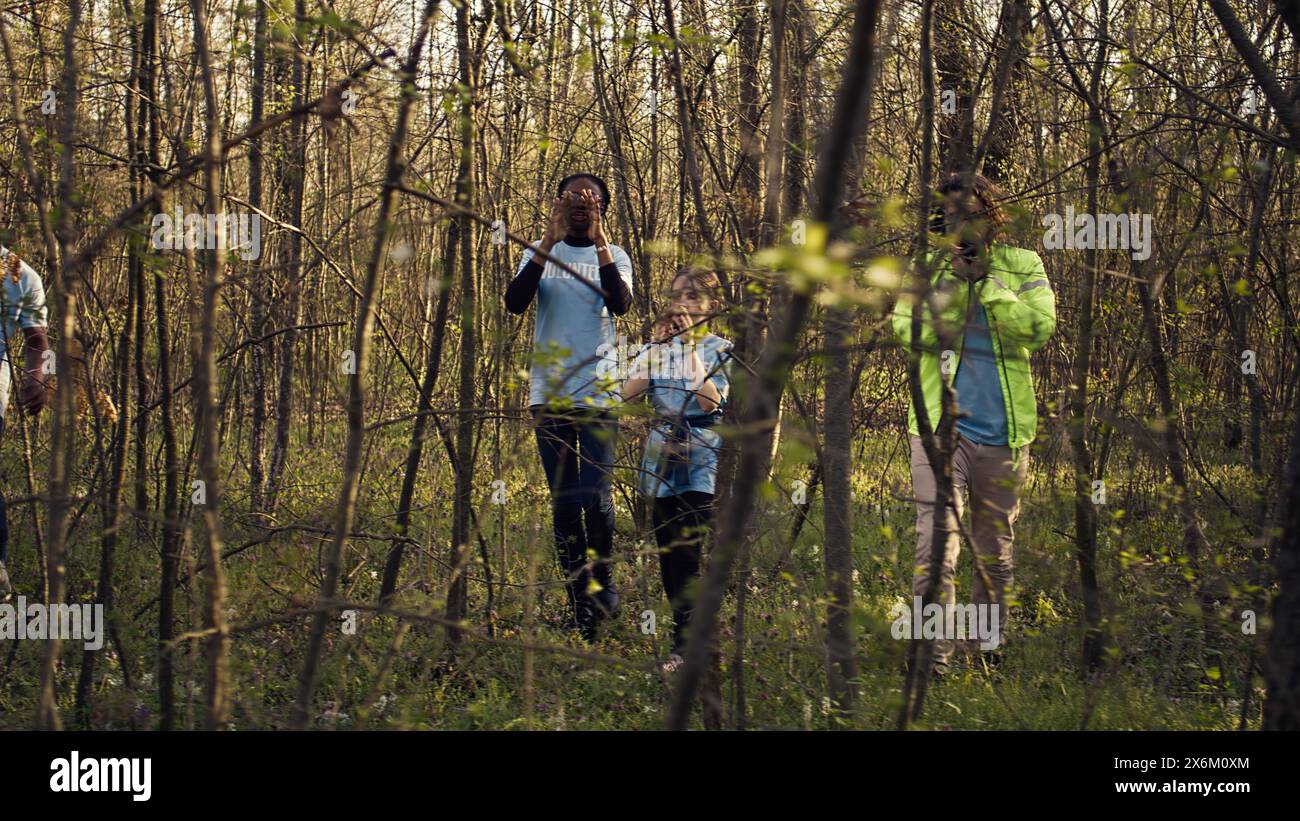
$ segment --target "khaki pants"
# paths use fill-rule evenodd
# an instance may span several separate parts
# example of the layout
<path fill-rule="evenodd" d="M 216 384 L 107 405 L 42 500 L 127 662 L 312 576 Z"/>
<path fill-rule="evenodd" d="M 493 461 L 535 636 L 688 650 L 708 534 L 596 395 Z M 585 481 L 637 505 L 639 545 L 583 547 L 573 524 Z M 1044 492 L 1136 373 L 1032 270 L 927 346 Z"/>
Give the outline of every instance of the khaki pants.
<path fill-rule="evenodd" d="M 1028 461 L 1027 447 L 1016 453 L 1018 464 L 1014 464 L 1009 446 L 979 445 L 959 436 L 957 449 L 953 456 L 953 502 L 957 519 L 950 507 L 946 516 L 947 541 L 942 569 L 940 602 L 949 605 L 955 604 L 954 574 L 960 546 L 957 522 L 964 510 L 963 490 L 970 494 L 971 517 L 970 534 L 976 555 L 972 587 L 972 601 L 977 605 L 999 604 L 998 625 L 1000 641 L 1005 641 L 1008 611 L 1006 599 L 1013 581 L 1013 526 L 1019 512 L 1019 498 L 1027 475 Z M 935 523 L 935 479 L 919 436 L 911 436 L 911 473 L 917 509 L 917 538 L 913 585 L 913 596 L 923 596 L 927 587 Z M 935 660 L 947 663 L 953 651 L 954 643 L 949 637 L 935 642 Z"/>

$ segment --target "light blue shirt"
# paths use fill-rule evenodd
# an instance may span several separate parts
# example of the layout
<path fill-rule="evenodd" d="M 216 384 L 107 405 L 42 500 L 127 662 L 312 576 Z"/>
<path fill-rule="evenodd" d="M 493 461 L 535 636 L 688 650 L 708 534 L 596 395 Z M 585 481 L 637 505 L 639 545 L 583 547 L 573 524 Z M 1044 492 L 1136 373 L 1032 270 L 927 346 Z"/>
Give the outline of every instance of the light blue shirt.
<path fill-rule="evenodd" d="M 692 383 L 679 371 L 669 368 L 660 368 L 665 374 L 651 373 L 645 396 L 660 418 L 648 436 L 639 481 L 641 492 L 650 497 L 663 497 L 691 492 L 715 493 L 718 456 L 724 440 L 716 429 L 694 425 L 677 427 L 690 434 L 674 437 L 674 424 L 683 420 L 717 419 L 729 399 L 729 370 L 731 343 L 716 335 L 708 334 L 695 343 L 702 364 L 720 395 L 719 408 L 711 413 L 700 406 L 698 397 L 690 389 Z M 667 357 L 676 362 L 690 349 L 679 344 L 656 346 L 667 349 Z M 677 470 L 665 451 L 675 446 L 685 464 Z"/>
<path fill-rule="evenodd" d="M 958 408 L 969 415 L 959 418 L 956 423 L 959 434 L 975 444 L 1008 445 L 1008 423 L 999 375 L 986 314 L 982 304 L 975 300 L 974 310 L 965 333 L 962 351 L 954 384 Z"/>
<path fill-rule="evenodd" d="M 46 327 L 48 314 L 43 283 L 39 274 L 24 261 L 19 262 L 17 280 L 11 274 L 11 265 L 15 257 L 4 247 L 0 246 L 0 360 L 0 419 L 6 415 L 10 397 L 10 367 L 8 359 L 8 347 L 12 344 L 18 356 L 18 367 L 23 367 L 22 352 L 26 343 L 22 328 Z"/>
<path fill-rule="evenodd" d="M 569 399 L 577 406 L 607 406 L 616 402 L 618 383 L 614 320 L 600 294 L 573 278 L 571 274 L 547 259 L 538 286 L 529 405 L 544 404 L 553 399 Z M 579 248 L 562 241 L 553 246 L 548 255 L 565 263 L 593 285 L 600 286 L 598 257 L 594 245 Z M 630 259 L 624 250 L 611 244 L 610 252 L 622 278 L 632 291 L 632 267 Z M 516 275 L 525 267 L 534 254 L 535 245 L 523 253 Z"/>

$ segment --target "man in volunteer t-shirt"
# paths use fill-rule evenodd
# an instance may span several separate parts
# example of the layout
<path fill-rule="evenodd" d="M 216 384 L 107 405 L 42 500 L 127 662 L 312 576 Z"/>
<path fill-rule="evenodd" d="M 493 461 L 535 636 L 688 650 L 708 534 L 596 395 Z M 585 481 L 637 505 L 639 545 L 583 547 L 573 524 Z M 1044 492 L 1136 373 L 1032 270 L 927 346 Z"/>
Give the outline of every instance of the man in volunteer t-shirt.
<path fill-rule="evenodd" d="M 616 424 L 608 411 L 618 398 L 619 375 L 614 363 L 615 337 L 614 316 L 626 314 L 632 303 L 632 264 L 626 252 L 607 241 L 603 218 L 611 200 L 606 183 L 591 173 L 570 175 L 560 182 L 544 238 L 525 252 L 504 297 L 508 311 L 521 315 L 536 298 L 537 306 L 529 400 L 540 454 L 551 492 L 555 542 L 573 617 L 570 626 L 590 642 L 595 636 L 597 621 L 617 613 L 619 598 L 613 583 L 610 565 L 614 520 L 610 473 Z M 537 257 L 537 249 L 552 259 Z"/>

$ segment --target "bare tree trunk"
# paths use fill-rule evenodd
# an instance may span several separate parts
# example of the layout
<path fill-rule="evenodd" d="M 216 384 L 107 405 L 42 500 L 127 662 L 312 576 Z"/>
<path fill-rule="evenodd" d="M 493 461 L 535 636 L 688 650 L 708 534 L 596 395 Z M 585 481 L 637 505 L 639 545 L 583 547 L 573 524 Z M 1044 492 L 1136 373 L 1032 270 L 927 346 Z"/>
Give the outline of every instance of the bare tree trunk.
<path fill-rule="evenodd" d="M 938 75 L 938 87 L 936 91 L 956 105 L 951 113 L 941 112 L 940 174 L 971 170 L 974 157 L 975 72 L 972 56 L 968 47 L 967 0 L 937 0 L 931 25 L 938 30 L 933 39 L 934 65 Z"/>
<path fill-rule="evenodd" d="M 302 293 L 305 286 L 302 261 L 302 235 L 296 231 L 289 234 L 287 276 L 288 303 L 284 321 L 285 332 L 280 342 L 280 361 L 277 398 L 275 435 L 267 493 L 267 508 L 274 511 L 279 496 L 280 486 L 288 457 L 293 410 L 294 360 L 302 313 Z M 305 118 L 298 118 L 290 126 L 291 142 L 290 156 L 287 161 L 288 193 L 288 219 L 295 226 L 302 227 L 306 162 L 307 134 Z M 293 87 L 293 108 L 303 105 L 307 95 L 304 74 L 304 57 L 301 47 L 294 50 L 291 80 Z M 295 0 L 295 18 L 300 26 L 307 18 L 303 0 Z"/>
<path fill-rule="evenodd" d="M 475 291 L 474 271 L 475 255 L 474 223 L 466 213 L 460 211 L 456 218 L 459 251 L 461 328 L 459 374 L 459 413 L 457 417 L 456 442 L 455 489 L 450 561 L 452 573 L 447 596 L 446 617 L 453 622 L 466 618 L 468 610 L 468 582 L 465 570 L 470 546 L 474 457 L 474 428 L 476 344 Z M 460 142 L 459 166 L 456 184 L 456 203 L 466 209 L 472 206 L 474 193 L 473 176 L 475 70 L 469 37 L 469 6 L 466 2 L 457 9 L 456 28 L 458 58 L 462 98 L 458 126 Z M 448 626 L 448 639 L 454 646 L 461 638 L 459 628 Z"/>
<path fill-rule="evenodd" d="M 1096 281 L 1100 258 L 1098 250 L 1094 247 L 1086 251 L 1080 299 L 1079 322 L 1071 389 L 1069 393 L 1070 418 L 1068 429 L 1074 464 L 1075 528 L 1076 555 L 1079 566 L 1085 630 L 1082 648 L 1082 660 L 1085 671 L 1095 672 L 1102 664 L 1103 637 L 1101 619 L 1101 597 L 1096 568 L 1097 560 L 1096 511 L 1092 501 L 1092 462 L 1087 433 L 1089 381 L 1091 367 Z M 1096 214 L 1098 209 L 1101 154 L 1104 123 L 1098 100 L 1106 61 L 1109 2 L 1101 0 L 1098 16 L 1097 54 L 1093 66 L 1087 103 L 1089 110 L 1088 160 L 1085 169 L 1089 214 Z"/>
<path fill-rule="evenodd" d="M 977 169 L 983 168 L 984 173 L 995 181 L 1007 182 L 1013 159 L 1017 154 L 1020 131 L 1020 80 L 1023 73 L 1024 43 L 1029 31 L 1029 12 L 1027 0 L 1004 0 L 1001 17 L 1004 45 L 993 78 L 989 121 L 985 132 L 975 150 L 972 166 Z"/>
<path fill-rule="evenodd" d="M 1275 175 L 1276 151 L 1270 147 L 1262 155 L 1265 166 L 1258 183 L 1251 185 L 1252 201 L 1247 258 L 1243 265 L 1242 279 L 1247 283 L 1247 293 L 1230 297 L 1223 273 L 1218 278 L 1238 357 L 1243 356 L 1249 348 L 1249 326 L 1255 310 L 1255 268 L 1259 258 L 1263 216 Z M 1234 386 L 1241 380 L 1245 382 L 1248 394 L 1249 457 L 1252 473 L 1259 482 L 1265 481 L 1261 444 L 1264 396 L 1255 367 L 1245 373 L 1240 359 L 1235 357 L 1231 366 Z M 1267 573 L 1265 524 L 1270 520 L 1267 494 L 1261 493 L 1256 504 L 1255 545 L 1252 549 L 1253 568 L 1251 575 L 1256 589 L 1251 596 L 1252 609 L 1258 613 L 1263 609 L 1267 589 L 1266 578 Z M 1241 694 L 1241 725 L 1244 729 L 1251 706 L 1259 647 L 1258 642 L 1252 640 L 1242 681 Z M 1240 437 L 1240 425 L 1233 420 Z"/>
<path fill-rule="evenodd" d="M 392 233 L 391 216 L 407 166 L 405 151 L 410 113 L 418 94 L 415 84 L 416 73 L 428 34 L 431 18 L 440 0 L 426 0 L 418 30 L 410 50 L 400 70 L 401 94 L 394 130 L 389 142 L 384 181 L 376 220 L 375 237 L 359 302 L 357 324 L 353 338 L 354 370 L 349 379 L 348 428 L 342 484 L 333 536 L 326 555 L 326 565 L 316 614 L 313 618 L 304 667 L 300 676 L 297 698 L 291 721 L 292 729 L 305 729 L 310 721 L 312 702 L 316 686 L 325 631 L 333 615 L 343 552 L 355 515 L 362 447 L 365 430 L 365 382 L 376 314 L 375 303 Z"/>
<path fill-rule="evenodd" d="M 409 528 L 410 512 L 421 461 L 424 441 L 427 436 L 433 393 L 439 374 L 451 295 L 450 274 L 456 258 L 458 245 L 458 224 L 453 220 L 449 229 L 441 268 L 442 274 L 438 280 L 438 298 L 433 325 L 433 336 L 429 347 L 407 454 L 395 522 L 395 536 L 387 557 L 379 595 L 379 604 L 390 605 L 397 585 Z"/>
<path fill-rule="evenodd" d="M 765 162 L 765 186 L 763 219 L 758 241 L 760 246 L 767 246 L 776 240 L 783 217 L 784 191 L 784 174 L 783 159 L 786 154 L 785 138 L 787 50 L 786 32 L 788 0 L 770 0 L 771 28 L 771 65 L 770 78 L 772 90 L 769 111 L 768 131 L 764 150 Z"/>
<path fill-rule="evenodd" d="M 674 86 L 681 138 L 682 159 L 684 171 L 693 201 L 697 228 L 704 243 L 716 257 L 721 254 L 721 249 L 713 233 L 705 207 L 702 188 L 701 174 L 697 157 L 693 116 L 689 93 L 685 83 L 681 57 L 682 44 L 679 40 L 671 0 L 664 0 L 665 23 L 667 36 L 671 39 L 674 45 L 670 52 L 669 67 Z"/>
<path fill-rule="evenodd" d="M 262 338 L 265 333 L 267 298 L 270 291 L 267 274 L 259 258 L 251 262 L 249 275 L 254 287 L 250 288 L 250 332 L 254 340 L 250 351 L 252 392 L 251 401 L 249 471 L 249 504 L 252 511 L 263 511 L 266 486 L 265 469 L 265 438 L 267 422 L 267 401 L 266 368 L 267 344 Z M 255 11 L 250 123 L 260 122 L 263 118 L 266 84 L 267 4 L 258 2 Z M 263 209 L 263 136 L 257 135 L 250 141 L 248 150 L 249 204 L 256 209 Z"/>
<path fill-rule="evenodd" d="M 803 289 L 793 294 L 782 322 L 758 362 L 752 389 L 739 422 L 739 460 L 734 487 L 720 515 L 718 533 L 705 580 L 699 593 L 687 643 L 687 659 L 673 695 L 668 728 L 685 730 L 698 686 L 715 651 L 717 622 L 733 565 L 753 509 L 755 492 L 763 476 L 758 467 L 768 458 L 771 433 L 795 351 L 795 345 L 811 306 L 811 293 Z M 814 219 L 830 225 L 837 209 L 836 197 L 842 189 L 841 175 L 853 143 L 865 126 L 865 99 L 873 57 L 873 40 L 879 8 L 878 0 L 858 0 L 851 44 L 837 98 L 833 123 L 821 151 L 817 175 Z M 826 233 L 828 243 L 842 227 L 836 224 Z M 811 248 L 811 252 L 824 252 L 824 248 Z"/>
<path fill-rule="evenodd" d="M 1276 75 L 1260 53 L 1226 0 L 1208 0 L 1210 7 L 1222 25 L 1228 38 L 1236 49 L 1290 137 L 1291 148 L 1300 147 L 1300 107 L 1296 106 L 1295 97 L 1284 90 Z M 1099 19 L 1105 22 L 1104 16 L 1099 15 Z"/>
<path fill-rule="evenodd" d="M 825 398 L 824 433 L 821 462 L 825 477 L 823 503 L 825 542 L 823 556 L 828 598 L 826 626 L 828 691 L 831 701 L 840 717 L 847 720 L 851 715 L 855 698 L 857 669 L 853 648 L 852 625 L 853 575 L 851 497 L 852 402 L 853 390 L 848 348 L 852 343 L 852 311 L 841 308 L 831 308 L 826 311 L 824 323 L 827 350 L 824 383 Z"/>
<path fill-rule="evenodd" d="M 802 0 L 788 0 L 787 14 L 790 31 L 788 48 L 792 58 L 788 72 L 790 87 L 787 98 L 784 126 L 787 145 L 782 146 L 785 164 L 785 178 L 783 204 L 784 218 L 789 219 L 802 212 L 806 198 L 808 160 L 810 152 L 807 131 L 807 110 L 806 103 L 809 93 L 809 50 L 805 43 L 810 37 L 807 11 Z"/>
<path fill-rule="evenodd" d="M 741 232 L 741 253 L 751 252 L 758 240 L 763 213 L 761 168 L 763 154 L 757 132 L 760 114 L 758 82 L 759 76 L 758 69 L 761 41 L 757 3 L 738 3 L 737 11 L 736 32 L 738 43 L 739 98 L 735 121 L 739 142 L 736 173 L 737 206 Z"/>
<path fill-rule="evenodd" d="M 56 364 L 61 370 L 61 389 L 56 392 L 50 450 L 47 573 L 49 581 L 49 605 L 62 605 L 65 593 L 65 560 L 70 504 L 70 478 L 75 472 L 74 386 L 72 376 L 71 348 L 75 331 L 76 296 L 70 291 L 77 271 L 69 270 L 75 236 L 73 216 L 76 205 L 74 197 L 74 152 L 78 105 L 76 46 L 82 11 L 80 0 L 69 0 L 68 21 L 63 40 L 63 71 L 60 90 L 61 106 L 58 201 L 55 229 L 59 250 L 59 270 L 54 283 L 55 307 L 59 330 L 56 349 Z M 36 717 L 36 729 L 61 730 L 57 693 L 57 666 L 61 641 L 50 637 L 44 642 Z"/>
<path fill-rule="evenodd" d="M 915 411 L 920 439 L 935 480 L 934 521 L 930 562 L 922 607 L 937 602 L 941 591 L 941 573 L 950 534 L 947 515 L 953 497 L 952 456 L 955 449 L 955 404 L 950 384 L 941 377 L 941 418 L 932 426 L 921 382 L 920 363 L 923 308 L 932 299 L 928 256 L 935 128 L 934 64 L 932 57 L 932 26 L 934 13 L 932 0 L 923 0 L 920 51 L 920 73 L 922 81 L 922 123 L 923 135 L 916 246 L 922 262 L 920 271 L 914 277 L 914 304 L 911 320 L 911 339 L 908 375 L 910 400 Z M 932 641 L 914 639 L 910 644 L 898 728 L 903 729 L 921 716 L 933 666 L 934 645 Z M 935 322 L 941 349 L 952 349 L 955 343 L 943 336 L 942 326 Z"/>
<path fill-rule="evenodd" d="M 223 728 L 229 718 L 229 629 L 225 612 L 226 580 L 222 558 L 220 470 L 216 394 L 215 325 L 226 262 L 226 233 L 219 227 L 214 248 L 209 248 L 203 253 L 204 270 L 200 316 L 195 317 L 191 335 L 194 376 L 192 381 L 197 419 L 196 436 L 199 460 L 199 471 L 206 497 L 203 507 L 205 555 L 209 577 L 204 609 L 204 627 L 207 659 L 206 728 L 212 730 Z M 208 25 L 205 0 L 191 0 L 195 45 L 199 60 L 206 115 L 206 138 L 204 178 L 205 212 L 210 215 L 225 213 L 220 190 L 222 144 L 218 112 L 218 101 L 208 45 Z"/>
<path fill-rule="evenodd" d="M 173 399 L 170 325 L 164 276 L 152 275 L 154 286 L 154 314 L 157 351 L 157 382 L 160 419 L 163 437 L 164 486 L 161 512 L 158 643 L 159 730 L 173 730 L 175 718 L 174 660 L 169 645 L 175 633 L 175 590 L 180 567 L 179 486 L 180 472 Z M 141 162 L 150 186 L 156 189 L 163 185 L 160 156 L 160 131 L 157 79 L 159 9 L 157 0 L 145 0 L 142 21 L 140 69 L 141 113 L 138 119 L 143 154 Z M 137 505 L 142 512 L 146 497 L 143 490 L 147 431 L 145 424 L 147 407 L 144 379 L 138 379 L 140 411 L 136 445 Z M 142 266 L 138 289 L 141 297 L 140 316 L 137 326 L 142 354 L 137 357 L 138 376 L 144 372 L 143 357 L 145 290 L 145 273 Z M 152 203 L 149 216 L 161 210 L 160 203 Z"/>
<path fill-rule="evenodd" d="M 1170 476 L 1175 486 L 1177 497 L 1176 501 L 1184 531 L 1184 547 L 1194 571 L 1199 568 L 1202 555 L 1209 547 L 1193 507 L 1188 481 L 1182 443 L 1184 438 L 1180 416 L 1174 401 L 1167 360 L 1160 330 L 1160 319 L 1151 288 L 1143 277 L 1140 264 L 1135 262 L 1133 276 L 1137 282 L 1139 295 L 1142 306 L 1144 324 L 1151 353 L 1151 366 L 1158 399 L 1164 420 L 1164 435 L 1165 455 Z M 1157 277 L 1157 286 L 1162 279 Z"/>
<path fill-rule="evenodd" d="M 764 151 L 765 167 L 763 217 L 758 229 L 757 243 L 761 248 L 773 244 L 778 239 L 782 218 L 784 179 L 782 161 L 784 154 L 786 62 L 786 20 L 787 0 L 771 0 L 770 9 L 772 31 L 771 42 L 770 76 L 772 85 L 768 130 Z M 740 582 L 735 589 L 736 600 L 735 643 L 731 664 L 732 682 L 732 725 L 737 729 L 745 729 L 747 716 L 744 657 L 747 638 L 746 623 L 750 563 L 748 542 L 746 538 L 741 544 L 738 560 L 738 575 Z M 733 294 L 745 293 L 740 313 L 735 322 L 742 333 L 734 353 L 743 363 L 752 360 L 752 354 L 762 342 L 762 325 L 757 314 L 763 301 L 748 294 L 746 290 L 736 287 Z M 724 447 L 719 459 L 717 485 L 720 490 L 717 501 L 718 510 L 726 506 L 734 478 L 737 454 L 734 447 Z M 731 414 L 743 414 L 743 400 L 732 405 Z M 739 378 L 748 381 L 748 375 L 740 374 Z"/>
<path fill-rule="evenodd" d="M 110 625 L 115 623 L 113 572 L 115 552 L 121 527 L 120 501 L 124 482 L 131 418 L 130 390 L 134 315 L 137 309 L 135 278 L 128 273 L 128 298 L 116 352 L 114 399 L 121 410 L 115 425 L 111 448 L 111 464 L 108 492 L 102 515 L 101 556 L 96 600 L 103 606 L 106 622 Z M 94 683 L 96 650 L 84 649 L 78 682 L 75 708 L 80 726 L 90 730 L 91 693 Z M 126 659 L 120 658 L 124 675 L 124 684 L 130 688 L 130 677 Z M 138 255 L 132 254 L 129 261 L 131 267 L 139 263 Z M 116 636 L 116 627 L 109 627 Z"/>
<path fill-rule="evenodd" d="M 597 35 L 598 25 L 588 25 L 588 35 L 593 62 L 593 80 L 604 133 L 609 144 L 614 170 L 614 193 L 621 224 L 627 233 L 629 254 L 638 261 L 637 271 L 645 273 L 634 282 L 635 289 L 640 293 L 642 305 L 648 308 L 649 294 L 650 257 L 645 251 L 640 223 L 632 206 L 631 193 L 633 187 L 623 136 L 626 117 L 616 119 L 615 100 L 611 101 L 604 66 L 606 55 L 600 47 Z M 594 0 L 589 0 L 589 13 L 594 17 L 597 13 Z M 626 112 L 620 102 L 619 113 Z"/>
<path fill-rule="evenodd" d="M 849 348 L 856 336 L 853 332 L 853 313 L 851 309 L 833 306 L 826 310 L 823 321 L 826 350 L 824 389 L 823 445 L 818 467 L 824 479 L 823 511 L 825 544 L 823 559 L 828 598 L 826 624 L 827 672 L 828 694 L 838 716 L 843 722 L 851 719 L 856 695 L 857 666 L 854 651 L 852 624 L 853 590 L 851 460 L 853 407 L 856 383 L 850 362 Z M 857 145 L 850 155 L 854 168 L 834 196 L 837 204 L 843 200 L 845 185 L 860 178 L 862 157 Z M 871 96 L 880 61 L 875 61 L 867 77 L 863 118 L 869 122 Z M 865 142 L 864 129 L 854 143 Z"/>
<path fill-rule="evenodd" d="M 1263 710 L 1262 730 L 1300 730 L 1300 414 L 1297 414 L 1291 435 L 1289 455 L 1278 502 L 1280 534 L 1272 545 L 1273 561 L 1278 577 L 1278 592 L 1273 604 L 1273 626 L 1269 639 L 1268 655 L 1263 666 L 1267 683 L 1267 694 Z"/>

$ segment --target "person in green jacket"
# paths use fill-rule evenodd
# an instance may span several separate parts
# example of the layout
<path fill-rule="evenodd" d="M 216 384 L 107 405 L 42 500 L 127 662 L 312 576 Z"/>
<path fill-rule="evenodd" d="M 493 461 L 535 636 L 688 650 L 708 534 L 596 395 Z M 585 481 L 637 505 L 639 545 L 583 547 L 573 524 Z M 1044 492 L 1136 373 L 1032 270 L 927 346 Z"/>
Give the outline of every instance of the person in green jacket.
<path fill-rule="evenodd" d="M 957 522 L 963 514 L 963 492 L 970 494 L 971 538 L 976 555 L 972 586 L 972 602 L 990 609 L 996 603 L 996 641 L 982 644 L 987 663 L 996 664 L 1006 634 L 1007 612 L 1013 580 L 1013 528 L 1028 467 L 1027 450 L 1037 431 L 1037 406 L 1028 356 L 1048 341 L 1056 326 L 1055 297 L 1038 253 L 1003 243 L 1002 229 L 1007 220 L 999 204 L 1003 194 L 983 174 L 966 173 L 950 176 L 941 185 L 944 234 L 956 240 L 950 247 L 929 254 L 915 275 L 928 274 L 932 293 L 921 313 L 921 335 L 913 348 L 912 328 L 915 288 L 903 291 L 892 315 L 892 326 L 900 343 L 919 358 L 920 380 L 931 431 L 938 426 L 942 408 L 942 379 L 955 389 L 958 443 L 953 455 L 953 503 L 941 525 L 947 534 L 938 602 L 955 606 L 954 570 L 959 550 Z M 935 514 L 936 481 L 921 438 L 915 406 L 908 405 L 912 480 L 917 512 L 917 538 L 913 584 L 914 597 L 923 596 L 928 583 Z M 951 634 L 935 641 L 936 674 L 945 672 L 955 646 Z"/>

